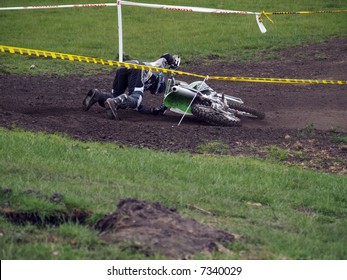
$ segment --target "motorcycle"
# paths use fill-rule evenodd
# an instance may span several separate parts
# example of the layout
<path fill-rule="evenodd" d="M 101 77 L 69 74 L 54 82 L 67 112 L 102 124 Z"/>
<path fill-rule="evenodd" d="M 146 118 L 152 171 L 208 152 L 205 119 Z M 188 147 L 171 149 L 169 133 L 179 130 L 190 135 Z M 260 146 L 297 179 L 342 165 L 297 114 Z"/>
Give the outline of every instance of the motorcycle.
<path fill-rule="evenodd" d="M 198 81 L 188 84 L 188 83 L 176 80 L 174 74 L 170 74 L 168 78 L 164 96 L 163 106 L 173 112 L 183 115 L 178 125 L 179 126 L 185 115 L 192 115 L 201 120 L 212 125 L 223 126 L 228 126 L 232 127 L 241 126 L 241 118 L 244 117 L 252 118 L 261 120 L 265 118 L 265 113 L 245 105 L 241 98 L 236 97 L 217 92 L 206 84 L 206 79 L 203 81 Z M 180 61 L 175 64 L 178 66 Z"/>

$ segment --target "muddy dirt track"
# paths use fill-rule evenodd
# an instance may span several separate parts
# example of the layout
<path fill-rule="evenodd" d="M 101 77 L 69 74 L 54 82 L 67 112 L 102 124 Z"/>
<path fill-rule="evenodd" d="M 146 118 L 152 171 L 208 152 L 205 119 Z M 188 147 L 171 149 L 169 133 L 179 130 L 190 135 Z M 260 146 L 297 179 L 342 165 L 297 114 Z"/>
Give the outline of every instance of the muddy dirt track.
<path fill-rule="evenodd" d="M 65 77 L 28 75 L 0 75 L 0 126 L 8 128 L 19 127 L 34 131 L 61 132 L 79 140 L 116 142 L 124 145 L 150 148 L 171 151 L 209 152 L 238 155 L 254 155 L 268 158 L 271 150 L 274 158 L 275 146 L 286 151 L 283 161 L 302 165 L 303 167 L 341 174 L 346 174 L 347 153 L 345 144 L 338 140 L 346 136 L 347 129 L 347 85 L 295 85 L 260 83 L 250 83 L 223 81 L 209 81 L 208 84 L 217 91 L 241 97 L 247 105 L 254 107 L 267 113 L 265 120 L 260 121 L 247 119 L 242 121 L 242 127 L 233 128 L 212 126 L 198 121 L 192 117 L 186 117 L 180 126 L 177 126 L 181 116 L 171 113 L 162 116 L 144 115 L 132 110 L 122 110 L 120 113 L 121 121 L 108 120 L 104 109 L 96 105 L 86 112 L 82 108 L 82 100 L 89 89 L 94 88 L 109 91 L 112 85 L 114 71 L 109 75 L 102 75 L 90 77 L 74 76 Z M 347 80 L 347 39 L 333 39 L 325 43 L 294 48 L 272 54 L 277 59 L 267 59 L 265 53 L 261 55 L 263 59 L 259 62 L 234 63 L 223 61 L 216 61 L 209 65 L 198 63 L 182 66 L 180 70 L 207 75 L 231 76 Z M 161 98 L 145 92 L 144 103 L 158 106 L 161 102 Z M 176 78 L 189 82 L 196 80 L 185 76 L 180 76 Z M 218 149 L 214 146 L 200 146 L 209 143 L 217 143 Z"/>

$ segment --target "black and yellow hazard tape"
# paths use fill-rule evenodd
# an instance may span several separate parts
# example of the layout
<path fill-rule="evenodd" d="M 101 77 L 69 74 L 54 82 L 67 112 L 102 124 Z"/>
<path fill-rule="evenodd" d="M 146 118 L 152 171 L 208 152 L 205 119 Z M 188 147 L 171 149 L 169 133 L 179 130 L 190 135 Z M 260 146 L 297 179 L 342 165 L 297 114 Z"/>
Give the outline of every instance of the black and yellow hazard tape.
<path fill-rule="evenodd" d="M 274 23 L 272 19 L 268 16 L 271 15 L 300 15 L 319 14 L 323 14 L 342 13 L 346 13 L 347 11 L 347 10 L 330 10 L 328 11 L 289 11 L 275 12 L 271 12 L 265 11 L 261 12 L 261 15 L 264 15 L 267 19 L 273 23 Z M 261 21 L 261 16 L 260 19 Z"/>
<path fill-rule="evenodd" d="M 294 15 L 294 14 L 298 15 L 317 14 L 322 14 L 339 13 L 346 13 L 347 11 L 347 10 L 332 10 L 328 11 L 299 11 L 293 12 L 295 11 L 289 12 L 291 11 L 285 12 L 271 12 L 263 11 L 262 14 L 271 15 Z"/>
<path fill-rule="evenodd" d="M 265 78 L 245 77 L 236 77 L 216 76 L 212 76 L 197 74 L 175 70 L 135 64 L 131 63 L 115 61 L 72 54 L 41 50 L 23 48 L 8 46 L 0 45 L 0 51 L 4 53 L 17 54 L 41 57 L 46 58 L 65 60 L 98 64 L 109 66 L 123 67 L 142 70 L 147 70 L 172 74 L 183 75 L 199 78 L 203 79 L 207 77 L 211 80 L 218 80 L 229 81 L 244 82 L 267 83 L 297 84 L 309 84 L 342 85 L 347 85 L 347 81 L 337 80 L 322 80 L 300 79 Z"/>

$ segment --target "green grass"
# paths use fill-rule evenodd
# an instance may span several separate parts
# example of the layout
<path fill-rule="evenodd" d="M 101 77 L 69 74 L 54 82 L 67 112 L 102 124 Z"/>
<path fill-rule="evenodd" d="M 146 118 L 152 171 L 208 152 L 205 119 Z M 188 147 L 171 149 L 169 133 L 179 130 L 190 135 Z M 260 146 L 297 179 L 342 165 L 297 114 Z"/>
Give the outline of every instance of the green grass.
<path fill-rule="evenodd" d="M 127 6 L 123 6 L 124 53 L 130 57 L 148 61 L 156 58 L 163 53 L 167 52 L 180 54 L 183 58 L 183 64 L 199 59 L 217 58 L 231 60 L 258 60 L 257 52 L 264 51 L 271 57 L 272 51 L 309 43 L 320 42 L 332 37 L 347 37 L 347 13 L 302 15 L 273 15 L 274 25 L 264 18 L 264 22 L 269 32 L 261 35 L 253 15 L 233 15 L 193 13 Z M 118 55 L 117 7 L 99 7 L 95 8 L 7 11 L 0 11 L 1 26 L 0 33 L 0 44 L 6 45 L 76 54 L 116 60 Z M 211 1 L 207 0 L 185 1 L 151 0 L 150 3 L 159 3 L 260 12 L 264 10 L 271 11 L 310 11 L 347 9 L 345 0 L 286 1 L 282 0 L 262 1 Z M 5 73 L 19 72 L 64 74 L 69 73 L 88 73 L 89 66 L 64 62 L 41 60 L 35 60 L 35 65 L 39 67 L 34 71 L 28 70 L 33 60 L 8 54 L 0 54 L 1 63 L 0 72 Z M 0 6 L 10 6 L 82 3 L 103 3 L 103 0 L 57 1 L 41 0 L 23 1 L 3 0 Z M 90 74 L 94 74 L 101 67 L 92 69 Z M 148 2 L 147 0 L 137 2 Z"/>
<path fill-rule="evenodd" d="M 345 134 L 343 135 L 333 135 L 333 138 L 334 142 L 338 143 L 339 144 L 347 145 L 347 135 Z"/>
<path fill-rule="evenodd" d="M 328 175 L 278 164 L 274 161 L 286 157 L 286 151 L 270 145 L 268 161 L 240 157 L 214 156 L 209 153 L 225 154 L 223 139 L 198 147 L 204 155 L 176 154 L 156 152 L 146 149 L 132 149 L 109 144 L 79 142 L 57 135 L 37 134 L 15 130 L 0 129 L 0 206 L 2 210 L 11 207 L 19 212 L 34 213 L 43 220 L 49 215 L 66 211 L 71 207 L 93 212 L 92 216 L 83 224 L 65 223 L 56 227 L 11 224 L 4 215 L 0 215 L 0 259 L 154 259 L 163 256 L 146 256 L 130 250 L 126 245 L 106 245 L 90 227 L 103 214 L 114 211 L 119 200 L 127 197 L 156 201 L 167 206 L 176 205 L 180 214 L 205 223 L 210 223 L 241 237 L 230 247 L 234 254 L 216 253 L 211 256 L 200 255 L 195 258 L 236 259 L 347 259 L 346 176 Z M 123 6 L 124 49 L 127 56 L 144 60 L 151 60 L 166 52 L 181 54 L 184 64 L 197 59 L 217 58 L 230 61 L 259 60 L 258 53 L 264 51 L 274 59 L 273 51 L 305 44 L 321 42 L 333 37 L 347 37 L 347 14 L 291 15 L 272 16 L 274 25 L 264 18 L 268 33 L 260 34 L 254 16 L 201 14 Z M 118 59 L 117 8 L 85 8 L 26 11 L 1 11 L 0 44 L 112 59 Z M 339 9 L 347 9 L 346 0 L 266 1 L 243 0 L 229 1 L 138 0 L 138 2 L 162 3 L 250 11 L 313 11 Z M 109 67 L 7 54 L 0 54 L 0 73 L 65 74 L 91 75 L 104 71 L 110 71 Z M 1 6 L 43 5 L 81 3 L 103 3 L 103 0 L 56 1 L 40 0 L 25 1 L 1 0 Z M 63 195 L 63 204 L 52 205 L 40 196 L 36 197 L 26 194 L 27 189 L 49 197 L 57 192 Z M 204 215 L 191 205 L 210 211 L 214 216 Z M 301 133 L 312 134 L 309 125 Z M 346 142 L 342 136 L 335 141 Z M 37 65 L 33 71 L 29 69 L 32 64 Z"/>
<path fill-rule="evenodd" d="M 214 141 L 203 144 L 199 144 L 197 147 L 197 149 L 200 153 L 205 154 L 210 154 L 219 155 L 228 154 L 229 148 L 229 146 L 228 145 L 223 143 L 224 142 L 220 140 L 218 141 Z"/>
<path fill-rule="evenodd" d="M 344 176 L 328 175 L 249 158 L 223 156 L 176 154 L 121 147 L 114 144 L 88 143 L 78 142 L 62 136 L 0 129 L 0 172 L 1 189 L 12 189 L 12 195 L 2 195 L 0 206 L 1 210 L 10 202 L 11 207 L 18 211 L 37 212 L 41 215 L 47 215 L 47 211 L 54 211 L 38 198 L 22 194 L 29 189 L 51 197 L 56 191 L 64 196 L 64 205 L 91 211 L 93 215 L 84 226 L 67 223 L 57 227 L 44 227 L 39 230 L 32 225 L 22 226 L 12 224 L 0 215 L 0 228 L 2 235 L 0 239 L 0 259 L 110 259 L 153 258 L 126 250 L 120 245 L 108 245 L 98 239 L 97 233 L 91 229 L 92 222 L 104 214 L 114 211 L 119 200 L 128 197 L 153 201 L 157 201 L 166 206 L 177 206 L 179 213 L 186 217 L 192 217 L 203 223 L 212 223 L 217 227 L 241 236 L 231 248 L 235 254 L 230 258 L 241 259 L 254 258 L 271 259 L 346 259 L 347 255 L 345 230 L 347 226 L 346 190 L 347 180 Z M 190 206 L 195 205 L 214 214 L 213 216 L 205 215 Z M 231 256 L 226 253 L 213 254 L 212 258 L 227 259 Z M 61 210 L 63 206 L 57 204 L 55 211 Z M 197 258 L 211 258 L 203 255 Z"/>

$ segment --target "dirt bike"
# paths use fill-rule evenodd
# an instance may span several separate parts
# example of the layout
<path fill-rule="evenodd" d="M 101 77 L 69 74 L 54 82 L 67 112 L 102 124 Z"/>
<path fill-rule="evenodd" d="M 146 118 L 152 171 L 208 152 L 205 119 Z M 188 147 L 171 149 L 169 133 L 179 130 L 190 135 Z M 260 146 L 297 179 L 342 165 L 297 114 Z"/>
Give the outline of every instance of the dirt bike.
<path fill-rule="evenodd" d="M 185 115 L 192 115 L 201 120 L 212 125 L 231 126 L 241 126 L 241 121 L 240 117 L 248 117 L 261 120 L 265 118 L 265 113 L 247 106 L 240 98 L 217 92 L 207 85 L 205 81 L 197 81 L 190 84 L 180 81 L 175 80 L 174 74 L 170 74 L 168 78 L 164 98 L 163 105 L 174 112 L 183 115 L 178 125 L 181 123 Z"/>

